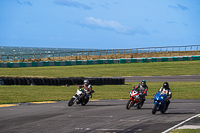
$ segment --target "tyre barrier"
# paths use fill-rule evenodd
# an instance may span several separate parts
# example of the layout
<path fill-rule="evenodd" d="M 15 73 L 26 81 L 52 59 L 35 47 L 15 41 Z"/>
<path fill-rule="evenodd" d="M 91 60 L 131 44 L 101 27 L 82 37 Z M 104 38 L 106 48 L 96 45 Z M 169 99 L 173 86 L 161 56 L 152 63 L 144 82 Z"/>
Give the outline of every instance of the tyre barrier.
<path fill-rule="evenodd" d="M 125 78 L 113 78 L 95 77 L 88 78 L 80 77 L 76 77 L 58 78 L 42 78 L 20 77 L 0 77 L 0 81 L 2 82 L 0 85 L 55 85 L 59 86 L 68 85 L 79 85 L 83 84 L 84 80 L 87 79 L 89 80 L 90 84 L 95 85 L 117 85 L 124 84 L 125 82 Z"/>

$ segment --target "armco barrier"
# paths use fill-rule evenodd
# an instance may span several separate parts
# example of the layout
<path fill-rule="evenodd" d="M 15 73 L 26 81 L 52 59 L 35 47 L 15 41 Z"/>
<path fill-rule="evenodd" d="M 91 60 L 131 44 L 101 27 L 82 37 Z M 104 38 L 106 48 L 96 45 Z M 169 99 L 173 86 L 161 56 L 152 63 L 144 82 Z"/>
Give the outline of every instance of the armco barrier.
<path fill-rule="evenodd" d="M 81 60 L 63 61 L 50 61 L 32 62 L 10 62 L 0 63 L 0 67 L 11 67 L 9 68 L 18 67 L 33 67 L 50 66 L 65 66 L 80 65 L 84 65 L 101 64 L 110 64 L 127 63 L 137 63 L 154 62 L 158 62 L 175 61 L 185 61 L 196 60 L 200 60 L 200 55 L 196 55 L 198 56 L 186 56 L 168 57 L 160 57 L 142 58 L 135 58 L 117 59 L 110 59 L 92 60 Z"/>
<path fill-rule="evenodd" d="M 58 78 L 40 78 L 22 77 L 0 77 L 0 80 L 4 82 L 4 85 L 79 85 L 83 84 L 84 79 L 88 79 L 90 83 L 90 84 L 95 85 L 113 85 L 124 84 L 125 82 L 125 78 L 112 78 L 94 77 L 90 78 L 78 77 Z"/>

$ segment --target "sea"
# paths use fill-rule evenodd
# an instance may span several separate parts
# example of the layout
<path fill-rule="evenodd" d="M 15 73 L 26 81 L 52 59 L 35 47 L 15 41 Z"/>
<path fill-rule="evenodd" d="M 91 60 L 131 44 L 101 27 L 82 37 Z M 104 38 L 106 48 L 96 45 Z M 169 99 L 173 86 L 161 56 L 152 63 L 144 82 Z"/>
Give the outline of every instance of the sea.
<path fill-rule="evenodd" d="M 14 47 L 0 46 L 0 61 L 10 61 L 24 59 L 36 59 L 53 57 L 76 56 L 82 56 L 97 55 L 116 54 L 121 53 L 119 54 L 130 53 L 134 53 L 137 51 L 134 49 L 95 49 L 87 49 L 69 48 L 51 48 L 33 47 Z M 145 51 L 141 50 L 138 51 L 144 52 Z"/>
<path fill-rule="evenodd" d="M 76 55 L 74 54 L 80 51 L 86 51 L 86 49 L 70 48 L 51 48 L 35 47 L 12 47 L 4 46 L 0 46 L 0 60 L 10 60 L 10 61 L 15 59 L 16 60 L 20 59 L 21 58 L 27 58 L 27 54 L 29 57 L 29 58 L 33 58 L 35 54 L 36 58 L 40 58 L 39 57 L 41 53 L 41 56 L 45 56 L 44 55 L 48 57 L 52 57 L 54 52 L 55 56 L 60 56 L 58 55 L 55 54 L 64 54 L 67 53 L 68 55 L 71 54 Z M 92 51 L 97 49 L 89 49 L 89 51 Z M 59 55 L 61 56 L 63 55 Z"/>
<path fill-rule="evenodd" d="M 68 48 L 53 48 L 33 47 L 16 47 L 4 46 L 0 46 L 0 61 L 10 61 L 24 59 L 30 59 L 28 58 L 35 59 L 44 58 L 55 57 L 74 56 L 82 56 L 97 55 L 116 54 L 120 54 L 137 53 L 156 52 L 176 51 L 198 50 L 200 49 L 199 45 L 191 45 L 187 46 L 183 46 L 161 47 L 152 47 L 142 48 L 122 49 L 88 49 Z"/>

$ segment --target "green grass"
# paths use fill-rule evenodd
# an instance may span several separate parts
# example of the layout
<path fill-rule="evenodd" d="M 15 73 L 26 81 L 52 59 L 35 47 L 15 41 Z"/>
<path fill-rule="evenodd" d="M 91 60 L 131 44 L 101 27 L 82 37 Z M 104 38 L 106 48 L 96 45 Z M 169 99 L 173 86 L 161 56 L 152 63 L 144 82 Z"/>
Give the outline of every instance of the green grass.
<path fill-rule="evenodd" d="M 62 86 L 0 86 L 0 104 L 11 103 L 35 102 L 44 101 L 63 101 L 68 100 L 75 94 L 77 86 L 64 87 Z M 138 82 L 133 82 L 129 83 L 129 82 L 124 85 L 105 85 L 99 86 L 93 85 L 93 89 L 95 92 L 92 99 L 128 99 L 129 97 L 129 93 L 133 86 L 137 86 Z M 172 99 L 199 99 L 200 93 L 200 82 L 169 82 L 173 95 Z M 147 82 L 148 87 L 149 87 L 147 99 L 153 99 L 153 94 L 155 94 L 162 85 L 162 82 Z"/>
<path fill-rule="evenodd" d="M 200 133 L 200 129 L 177 129 L 170 132 L 171 133 Z"/>
<path fill-rule="evenodd" d="M 31 76 L 58 77 L 98 77 L 119 76 L 144 76 L 165 75 L 193 75 L 200 74 L 200 61 L 179 61 L 175 62 L 157 62 L 141 63 L 137 63 L 115 64 L 108 64 L 92 65 L 88 65 L 66 66 L 61 66 L 39 67 L 34 67 L 14 68 L 0 68 L 0 76 L 27 76 L 27 77 Z"/>

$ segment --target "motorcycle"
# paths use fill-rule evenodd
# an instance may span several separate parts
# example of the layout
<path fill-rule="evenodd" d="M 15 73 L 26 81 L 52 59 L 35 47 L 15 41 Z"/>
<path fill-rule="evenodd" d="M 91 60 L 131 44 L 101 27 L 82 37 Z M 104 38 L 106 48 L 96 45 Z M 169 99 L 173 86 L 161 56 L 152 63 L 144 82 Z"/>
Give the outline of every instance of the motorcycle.
<path fill-rule="evenodd" d="M 159 111 L 164 114 L 165 113 L 167 109 L 166 104 L 167 95 L 165 94 L 161 94 L 161 92 L 157 92 L 154 97 L 154 105 L 152 110 L 152 114 L 154 114 L 158 111 Z"/>
<path fill-rule="evenodd" d="M 81 104 L 83 106 L 84 106 L 88 103 L 89 99 L 89 95 L 86 93 L 84 89 L 79 89 L 81 88 L 77 89 L 77 91 L 73 97 L 69 100 L 68 105 L 68 106 L 72 106 L 74 103 Z M 91 93 L 94 93 L 93 89 Z"/>
<path fill-rule="evenodd" d="M 134 90 L 133 90 L 131 91 L 130 92 L 130 100 L 127 102 L 126 109 L 130 109 L 132 107 L 137 107 L 139 109 L 143 106 L 142 102 L 142 98 L 140 96 L 138 91 Z"/>

